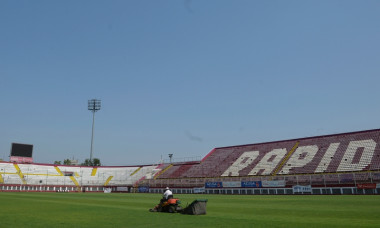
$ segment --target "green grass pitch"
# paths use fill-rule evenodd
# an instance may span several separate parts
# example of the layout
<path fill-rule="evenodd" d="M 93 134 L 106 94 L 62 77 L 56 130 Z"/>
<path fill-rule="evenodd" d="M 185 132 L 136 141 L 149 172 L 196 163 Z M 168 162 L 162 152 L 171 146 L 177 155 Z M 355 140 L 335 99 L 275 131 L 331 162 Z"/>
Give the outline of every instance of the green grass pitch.
<path fill-rule="evenodd" d="M 292 195 L 288 196 L 258 195 L 174 195 L 181 200 L 183 206 L 195 199 L 208 199 L 207 210 L 207 215 L 194 216 L 190 215 L 159 213 L 154 213 L 147 211 L 158 202 L 161 196 L 157 194 L 115 194 L 93 193 L 48 193 L 0 192 L 0 227 L 131 227 L 135 228 L 142 227 L 193 227 L 302 227 L 380 227 L 380 196 L 374 195 L 344 195 L 330 196 Z"/>

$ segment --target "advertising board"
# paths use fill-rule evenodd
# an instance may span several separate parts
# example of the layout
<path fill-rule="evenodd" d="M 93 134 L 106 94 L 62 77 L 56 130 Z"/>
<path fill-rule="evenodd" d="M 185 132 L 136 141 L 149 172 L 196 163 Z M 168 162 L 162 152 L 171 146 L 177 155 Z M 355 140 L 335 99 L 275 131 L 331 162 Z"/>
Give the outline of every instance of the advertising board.
<path fill-rule="evenodd" d="M 361 184 L 357 184 L 357 188 L 360 189 L 376 189 L 377 185 L 374 183 L 363 183 Z"/>
<path fill-rule="evenodd" d="M 296 193 L 308 192 L 310 193 L 312 192 L 311 185 L 301 186 L 303 185 L 297 185 L 293 186 L 293 192 Z"/>
<path fill-rule="evenodd" d="M 237 181 L 233 182 L 223 182 L 223 187 L 226 188 L 237 188 L 241 187 L 241 182 L 236 182 Z"/>
<path fill-rule="evenodd" d="M 262 187 L 262 185 L 261 181 L 245 181 L 241 182 L 241 187 L 246 188 L 258 188 Z"/>
<path fill-rule="evenodd" d="M 205 188 L 221 188 L 223 187 L 223 183 L 221 182 L 206 182 L 205 184 Z"/>
<path fill-rule="evenodd" d="M 265 187 L 285 187 L 285 180 L 272 180 L 274 181 L 263 180 L 262 182 L 262 186 Z"/>

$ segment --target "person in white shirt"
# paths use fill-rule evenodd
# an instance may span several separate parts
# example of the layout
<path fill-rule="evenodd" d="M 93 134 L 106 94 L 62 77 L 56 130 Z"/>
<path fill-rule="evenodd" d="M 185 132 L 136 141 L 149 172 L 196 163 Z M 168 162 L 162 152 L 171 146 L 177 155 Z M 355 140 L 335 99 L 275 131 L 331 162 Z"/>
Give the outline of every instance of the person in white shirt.
<path fill-rule="evenodd" d="M 163 200 L 162 198 L 161 202 L 164 202 L 168 200 L 169 199 L 173 198 L 173 194 L 171 190 L 170 191 L 169 187 L 166 187 L 165 191 L 163 195 Z"/>

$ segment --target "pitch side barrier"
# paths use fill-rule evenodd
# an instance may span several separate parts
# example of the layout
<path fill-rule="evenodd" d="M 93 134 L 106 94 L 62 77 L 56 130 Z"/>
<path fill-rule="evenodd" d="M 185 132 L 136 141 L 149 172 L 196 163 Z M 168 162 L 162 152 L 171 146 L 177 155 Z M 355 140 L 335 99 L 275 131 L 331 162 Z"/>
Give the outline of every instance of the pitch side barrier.
<path fill-rule="evenodd" d="M 321 186 L 317 187 L 313 187 L 309 185 L 295 185 L 291 187 L 273 188 L 252 188 L 248 187 L 242 188 L 198 188 L 200 187 L 192 188 L 172 188 L 173 194 L 224 194 L 247 195 L 300 195 L 298 194 L 307 195 L 349 195 L 356 194 L 367 195 L 380 194 L 380 188 L 379 184 L 373 184 L 369 183 L 367 184 L 359 184 L 355 187 L 356 186 L 344 186 L 346 187 L 338 186 L 325 187 Z M 160 188 L 150 188 L 148 192 L 153 193 L 157 193 L 162 194 L 163 190 Z"/>
<path fill-rule="evenodd" d="M 2 184 L 4 185 L 0 185 L 0 191 L 17 192 L 103 192 L 105 187 L 93 186 L 85 186 L 79 187 L 73 186 L 45 185 L 24 185 L 6 184 Z"/>
<path fill-rule="evenodd" d="M 43 185 L 23 185 L 7 184 L 4 184 L 0 185 L 0 192 L 49 192 L 70 193 L 68 192 L 75 193 L 77 192 L 82 193 L 96 193 L 108 191 L 114 193 L 129 193 L 133 188 L 130 186 L 83 186 L 79 187 L 73 186 L 61 186 L 53 185 L 49 186 Z"/>
<path fill-rule="evenodd" d="M 231 195 L 229 194 L 238 195 L 351 195 L 355 194 L 366 195 L 380 194 L 380 188 L 378 187 L 374 189 L 369 189 L 353 187 L 312 187 L 307 185 L 305 186 L 296 186 L 289 188 L 243 188 L 225 189 L 221 188 L 215 189 L 204 189 L 204 191 L 195 190 L 201 188 L 176 188 L 172 189 L 174 194 L 220 194 Z M 162 190 L 158 188 L 150 188 L 148 193 L 155 193 L 162 194 Z"/>

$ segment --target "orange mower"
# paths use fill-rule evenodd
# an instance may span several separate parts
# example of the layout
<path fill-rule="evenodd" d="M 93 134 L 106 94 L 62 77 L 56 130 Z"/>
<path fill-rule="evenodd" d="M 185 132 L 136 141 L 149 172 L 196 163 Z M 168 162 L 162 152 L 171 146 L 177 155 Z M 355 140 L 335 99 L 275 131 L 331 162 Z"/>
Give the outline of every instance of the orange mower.
<path fill-rule="evenodd" d="M 166 200 L 168 201 L 161 202 L 152 209 L 149 209 L 150 212 L 167 212 L 169 213 L 182 212 L 183 209 L 182 208 L 180 205 L 180 203 L 181 203 L 179 199 L 172 198 L 170 199 Z"/>

